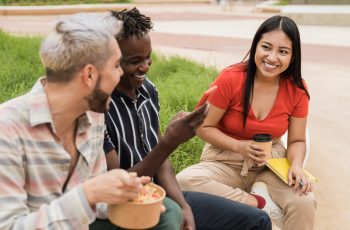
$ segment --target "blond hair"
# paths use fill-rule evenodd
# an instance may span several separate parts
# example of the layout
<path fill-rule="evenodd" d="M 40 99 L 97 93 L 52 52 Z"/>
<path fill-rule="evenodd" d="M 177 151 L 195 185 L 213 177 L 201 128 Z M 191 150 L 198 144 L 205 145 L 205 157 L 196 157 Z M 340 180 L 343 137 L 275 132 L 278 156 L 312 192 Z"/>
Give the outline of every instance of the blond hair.
<path fill-rule="evenodd" d="M 40 57 L 45 68 L 48 81 L 65 82 L 72 80 L 76 73 L 80 71 L 85 65 L 90 64 L 94 65 L 99 69 L 101 69 L 110 57 L 112 55 L 110 47 L 111 43 L 115 40 L 114 36 L 122 29 L 122 22 L 119 21 L 109 13 L 107 14 L 96 14 L 80 13 L 58 21 L 53 32 L 42 42 L 40 49 Z"/>

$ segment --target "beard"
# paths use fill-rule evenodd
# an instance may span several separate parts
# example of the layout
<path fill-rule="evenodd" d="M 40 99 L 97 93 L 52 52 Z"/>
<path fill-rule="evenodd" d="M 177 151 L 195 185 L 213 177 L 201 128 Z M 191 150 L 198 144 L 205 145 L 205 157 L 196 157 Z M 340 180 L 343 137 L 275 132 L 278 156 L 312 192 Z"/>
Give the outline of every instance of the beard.
<path fill-rule="evenodd" d="M 101 80 L 100 76 L 99 79 L 94 89 L 89 96 L 86 97 L 89 107 L 89 110 L 94 111 L 92 112 L 104 113 L 108 111 L 108 100 L 110 96 L 109 94 L 100 89 L 100 78 Z"/>

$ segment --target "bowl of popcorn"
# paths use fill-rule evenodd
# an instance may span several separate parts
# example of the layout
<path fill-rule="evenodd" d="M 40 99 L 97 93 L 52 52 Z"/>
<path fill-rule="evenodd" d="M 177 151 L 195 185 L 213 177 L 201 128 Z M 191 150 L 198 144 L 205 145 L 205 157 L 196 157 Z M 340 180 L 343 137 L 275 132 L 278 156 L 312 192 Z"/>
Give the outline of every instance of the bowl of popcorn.
<path fill-rule="evenodd" d="M 138 193 L 138 197 L 133 200 L 121 204 L 115 205 L 109 205 L 108 216 L 109 220 L 114 224 L 120 227 L 128 229 L 147 229 L 155 226 L 159 221 L 160 216 L 161 212 L 161 207 L 166 194 L 165 190 L 161 187 L 153 183 L 149 183 L 143 186 L 143 190 Z"/>

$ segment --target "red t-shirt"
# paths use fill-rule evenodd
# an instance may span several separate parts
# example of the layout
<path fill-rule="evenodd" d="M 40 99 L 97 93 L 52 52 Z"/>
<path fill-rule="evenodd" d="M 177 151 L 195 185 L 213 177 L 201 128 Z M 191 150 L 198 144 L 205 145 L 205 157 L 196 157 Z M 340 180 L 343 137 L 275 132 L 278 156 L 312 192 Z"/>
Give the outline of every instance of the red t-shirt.
<path fill-rule="evenodd" d="M 234 138 L 241 140 L 251 139 L 255 134 L 264 133 L 270 134 L 275 138 L 279 138 L 287 131 L 289 123 L 289 117 L 291 116 L 301 118 L 306 117 L 308 113 L 308 106 L 309 100 L 306 93 L 295 85 L 290 78 L 281 78 L 279 87 L 275 103 L 272 109 L 268 115 L 264 120 L 258 120 L 250 107 L 245 129 L 243 127 L 243 110 L 242 106 L 243 90 L 243 86 L 246 75 L 246 63 L 240 63 L 228 67 L 222 71 L 212 85 L 217 85 L 218 89 L 209 96 L 208 101 L 213 105 L 221 109 L 226 110 L 226 112 L 217 127 L 226 134 Z"/>

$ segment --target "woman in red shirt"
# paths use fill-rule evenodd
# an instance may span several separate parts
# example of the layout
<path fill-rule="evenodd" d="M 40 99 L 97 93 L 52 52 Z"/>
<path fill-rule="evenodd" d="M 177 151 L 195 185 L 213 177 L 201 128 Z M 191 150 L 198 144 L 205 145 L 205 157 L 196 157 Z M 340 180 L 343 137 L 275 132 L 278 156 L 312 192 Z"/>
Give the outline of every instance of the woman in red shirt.
<path fill-rule="evenodd" d="M 263 209 L 268 205 L 262 195 L 246 192 L 251 190 L 254 182 L 265 182 L 272 199 L 283 211 L 282 215 L 273 216 L 284 230 L 288 229 L 309 230 L 314 228 L 316 204 L 312 191 L 312 185 L 309 179 L 302 170 L 306 149 L 305 145 L 309 95 L 301 75 L 301 59 L 300 36 L 297 26 L 291 18 L 280 16 L 273 16 L 265 21 L 256 32 L 250 50 L 249 59 L 245 62 L 232 65 L 223 70 L 212 84 L 217 86 L 217 90 L 211 93 L 207 100 L 210 104 L 207 118 L 197 131 L 197 135 L 207 142 L 203 150 L 200 162 L 184 170 L 176 176 L 183 190 L 207 192 Z M 268 154 L 272 154 L 272 158 L 287 157 L 291 165 L 289 172 L 289 184 L 287 185 L 272 172 L 263 165 Z M 272 153 L 268 153 L 252 141 L 253 135 L 267 133 L 273 136 Z M 285 149 L 279 138 L 288 130 L 288 149 Z M 250 162 L 250 168 L 245 172 L 243 166 L 244 161 Z"/>

